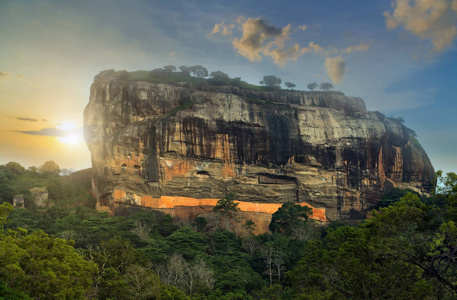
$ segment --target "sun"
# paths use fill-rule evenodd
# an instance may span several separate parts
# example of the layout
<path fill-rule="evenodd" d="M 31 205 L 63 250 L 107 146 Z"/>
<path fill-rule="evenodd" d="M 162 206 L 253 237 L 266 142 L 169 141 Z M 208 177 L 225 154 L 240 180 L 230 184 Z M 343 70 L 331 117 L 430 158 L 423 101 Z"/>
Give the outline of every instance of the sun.
<path fill-rule="evenodd" d="M 65 132 L 63 136 L 55 138 L 62 143 L 70 146 L 74 146 L 78 144 L 83 140 L 83 136 L 82 129 L 80 128 L 78 129 L 76 124 L 74 122 L 70 121 L 64 121 L 56 124 L 55 127 L 56 128 L 60 130 Z"/>

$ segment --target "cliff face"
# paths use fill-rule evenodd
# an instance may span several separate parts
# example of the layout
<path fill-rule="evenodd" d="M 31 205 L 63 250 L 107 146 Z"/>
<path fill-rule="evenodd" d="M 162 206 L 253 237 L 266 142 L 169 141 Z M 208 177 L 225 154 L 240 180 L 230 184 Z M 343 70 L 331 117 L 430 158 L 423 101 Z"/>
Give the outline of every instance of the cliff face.
<path fill-rule="evenodd" d="M 108 76 L 97 76 L 91 88 L 90 101 L 84 112 L 86 141 L 92 156 L 94 190 L 98 198 L 98 209 L 114 212 L 118 205 L 135 205 L 166 209 L 172 207 L 209 207 L 229 193 L 234 193 L 237 201 L 247 202 L 246 207 L 256 207 L 246 211 L 270 214 L 266 207 L 270 204 L 293 202 L 314 206 L 315 218 L 332 220 L 364 217 L 366 210 L 375 205 L 383 193 L 394 187 L 408 188 L 427 193 L 434 177 L 434 171 L 425 151 L 411 143 L 407 128 L 377 112 L 368 112 L 362 99 L 349 97 L 336 93 L 315 93 L 290 91 L 274 92 L 253 92 L 231 87 L 213 87 L 196 90 L 184 83 L 180 86 L 142 82 L 124 82 Z"/>

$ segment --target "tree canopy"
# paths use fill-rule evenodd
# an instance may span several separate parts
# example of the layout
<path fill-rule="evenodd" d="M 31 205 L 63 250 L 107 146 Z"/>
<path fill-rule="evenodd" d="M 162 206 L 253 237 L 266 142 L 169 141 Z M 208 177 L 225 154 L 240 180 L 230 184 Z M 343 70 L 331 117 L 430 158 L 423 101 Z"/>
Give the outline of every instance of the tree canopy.
<path fill-rule="evenodd" d="M 333 89 L 333 85 L 331 83 L 325 82 L 326 83 L 321 83 L 319 86 L 320 89 L 324 91 L 331 91 L 329 90 Z"/>
<path fill-rule="evenodd" d="M 318 88 L 319 85 L 315 82 L 308 84 L 307 87 L 309 90 L 313 91 L 317 88 Z"/>
<path fill-rule="evenodd" d="M 296 87 L 296 84 L 295 84 L 291 82 L 285 82 L 285 86 L 289 89 L 292 89 Z"/>
<path fill-rule="evenodd" d="M 270 88 L 275 88 L 279 87 L 282 81 L 281 79 L 273 75 L 267 75 L 265 76 L 264 76 L 262 81 L 260 81 L 260 84 Z"/>
<path fill-rule="evenodd" d="M 290 202 L 283 204 L 272 216 L 269 226 L 270 231 L 274 233 L 276 232 L 283 233 L 289 235 L 292 233 L 292 228 L 300 226 L 300 223 L 307 221 L 309 216 L 312 215 L 312 209 L 307 206 L 303 206 Z"/>

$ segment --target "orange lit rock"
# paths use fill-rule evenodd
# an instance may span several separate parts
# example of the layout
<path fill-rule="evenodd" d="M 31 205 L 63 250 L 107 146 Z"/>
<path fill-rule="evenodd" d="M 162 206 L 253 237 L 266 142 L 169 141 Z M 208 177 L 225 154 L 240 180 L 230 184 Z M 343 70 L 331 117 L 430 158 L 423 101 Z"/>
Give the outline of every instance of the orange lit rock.
<path fill-rule="evenodd" d="M 193 221 L 196 217 L 207 214 L 212 212 L 219 199 L 198 199 L 185 197 L 162 196 L 159 198 L 154 198 L 150 196 L 138 196 L 134 195 L 133 197 L 141 199 L 139 205 L 165 212 L 175 217 Z M 269 203 L 255 203 L 236 201 L 240 210 L 239 215 L 246 220 L 250 219 L 256 223 L 256 233 L 264 233 L 268 231 L 268 226 L 271 220 L 271 215 L 275 213 L 283 204 Z M 313 209 L 313 213 L 311 219 L 324 222 L 327 221 L 325 214 L 325 209 L 321 208 L 315 208 L 306 203 L 296 203 L 302 206 L 307 206 Z M 126 192 L 121 190 L 114 190 L 112 194 L 115 202 L 120 203 L 125 203 L 129 200 L 124 199 L 128 196 Z M 241 231 L 241 227 L 238 229 Z"/>

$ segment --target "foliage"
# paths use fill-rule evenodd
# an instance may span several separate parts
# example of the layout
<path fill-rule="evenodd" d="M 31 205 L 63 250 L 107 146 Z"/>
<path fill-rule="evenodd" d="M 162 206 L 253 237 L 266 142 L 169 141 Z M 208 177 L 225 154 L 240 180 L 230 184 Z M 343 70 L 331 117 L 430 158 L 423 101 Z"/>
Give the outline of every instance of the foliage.
<path fill-rule="evenodd" d="M 208 70 L 204 67 L 200 65 L 195 65 L 190 67 L 189 66 L 188 71 L 191 73 L 196 77 L 198 78 L 202 78 L 208 76 Z"/>
<path fill-rule="evenodd" d="M 280 89 L 280 85 L 282 81 L 281 79 L 273 75 L 268 75 L 264 76 L 262 81 L 260 81 L 260 84 L 265 86 L 271 89 Z"/>
<path fill-rule="evenodd" d="M 297 298 L 310 299 L 348 298 L 357 299 L 392 298 L 404 299 L 447 298 L 455 297 L 457 273 L 457 266 L 452 262 L 456 257 L 457 252 L 455 224 L 451 221 L 441 224 L 440 211 L 433 205 L 428 205 L 422 202 L 417 195 L 408 192 L 401 200 L 388 207 L 382 209 L 363 224 L 357 227 L 344 226 L 328 231 L 328 235 L 321 241 L 312 242 L 306 246 L 305 255 L 296 268 L 288 276 Z"/>
<path fill-rule="evenodd" d="M 392 205 L 401 200 L 402 197 L 406 196 L 406 194 L 411 193 L 418 195 L 420 195 L 418 193 L 411 190 L 412 189 L 407 189 L 393 188 L 392 190 L 385 194 L 383 196 L 379 202 L 378 203 L 378 208 L 385 207 Z"/>
<path fill-rule="evenodd" d="M 52 161 L 47 161 L 37 169 L 42 174 L 46 176 L 53 176 L 58 175 L 60 171 L 60 168 L 54 161 L 50 160 Z"/>
<path fill-rule="evenodd" d="M 437 177 L 436 198 L 440 201 L 444 202 L 446 210 L 445 211 L 445 215 L 446 219 L 457 223 L 457 174 L 453 172 L 447 173 L 445 177 L 442 171 L 437 171 Z"/>
<path fill-rule="evenodd" d="M 98 271 L 95 264 L 84 260 L 75 250 L 72 246 L 72 242 L 50 236 L 41 231 L 35 231 L 29 234 L 25 229 L 19 229 L 18 231 L 6 230 L 0 231 L 0 281 L 4 282 L 10 289 L 21 291 L 35 299 L 68 298 L 82 298 L 91 286 L 92 282 L 92 276 Z M 6 212 L 12 208 L 2 204 L 2 221 L 4 220 Z"/>
<path fill-rule="evenodd" d="M 320 89 L 327 92 L 333 89 L 333 85 L 331 83 L 325 82 L 326 83 L 321 83 L 319 86 Z"/>
<path fill-rule="evenodd" d="M 164 66 L 163 68 L 165 71 L 166 72 L 173 72 L 177 70 L 175 66 L 171 65 L 166 65 L 168 66 Z"/>
<path fill-rule="evenodd" d="M 314 91 L 317 87 L 318 88 L 319 85 L 315 82 L 308 84 L 307 87 L 310 91 Z"/>
<path fill-rule="evenodd" d="M 232 193 L 229 194 L 227 194 L 224 198 L 219 200 L 214 208 L 215 211 L 219 211 L 224 215 L 231 215 L 235 212 L 239 211 L 239 209 L 238 205 L 240 204 L 234 201 L 234 196 L 236 196 Z"/>
<path fill-rule="evenodd" d="M 283 233 L 287 235 L 291 234 L 293 228 L 298 226 L 302 223 L 307 221 L 309 216 L 312 215 L 312 211 L 311 207 L 298 205 L 291 202 L 283 204 L 272 216 L 269 226 L 270 231 L 274 233 L 276 232 Z"/>
<path fill-rule="evenodd" d="M 15 191 L 27 191 L 28 186 L 49 186 L 56 183 L 56 189 L 52 192 L 58 199 L 57 206 L 40 209 L 13 209 L 9 203 L 0 204 L 0 295 L 7 299 L 79 298 L 106 299 L 372 299 L 382 298 L 409 299 L 454 299 L 457 294 L 457 174 L 437 172 L 437 192 L 431 197 L 420 196 L 412 191 L 395 189 L 385 196 L 378 211 L 373 212 L 371 218 L 358 225 L 335 221 L 321 226 L 309 219 L 310 209 L 290 203 L 283 205 L 272 217 L 272 233 L 253 235 L 255 224 L 247 218 L 241 225 L 249 234 L 238 236 L 232 231 L 209 226 L 212 222 L 210 215 L 199 216 L 190 224 L 159 212 L 144 211 L 125 216 L 110 217 L 84 205 L 73 206 L 69 203 L 80 203 L 77 195 L 70 192 L 75 186 L 68 176 L 45 176 L 32 169 L 23 170 L 15 164 L 0 166 L 0 179 Z M 221 217 L 228 219 L 237 216 L 237 203 L 233 201 L 233 195 L 228 195 L 217 204 Z M 90 187 L 82 185 L 74 191 L 82 191 Z"/>
<path fill-rule="evenodd" d="M 285 82 L 285 86 L 289 89 L 292 89 L 296 87 L 296 84 L 295 84 L 291 82 Z"/>

